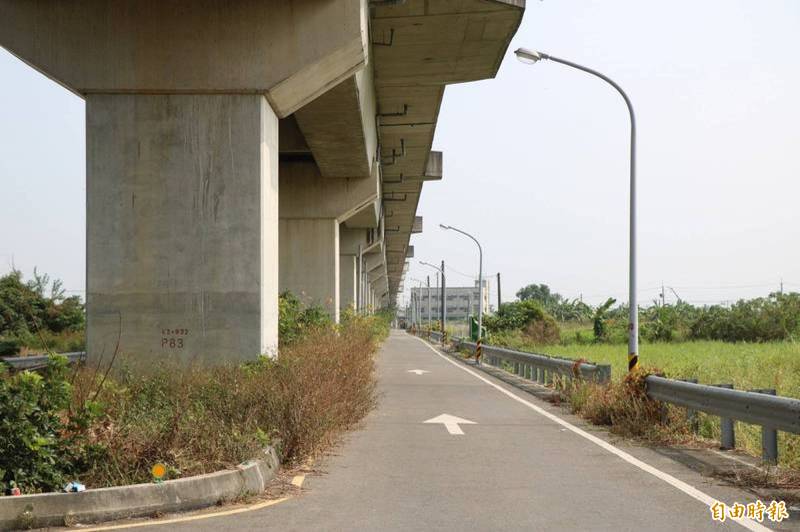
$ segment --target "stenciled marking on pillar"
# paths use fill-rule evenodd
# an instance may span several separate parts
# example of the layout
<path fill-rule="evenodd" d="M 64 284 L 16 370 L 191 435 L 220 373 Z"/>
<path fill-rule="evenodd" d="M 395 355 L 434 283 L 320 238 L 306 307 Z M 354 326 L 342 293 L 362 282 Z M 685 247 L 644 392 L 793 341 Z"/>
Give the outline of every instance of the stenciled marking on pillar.
<path fill-rule="evenodd" d="M 165 328 L 161 328 L 161 349 L 183 349 L 185 345 L 185 338 L 189 333 L 189 329 L 185 328 L 177 328 L 173 329 Z"/>
<path fill-rule="evenodd" d="M 628 367 L 629 371 L 634 371 L 639 368 L 638 367 L 638 355 L 634 354 L 629 354 L 628 359 Z"/>

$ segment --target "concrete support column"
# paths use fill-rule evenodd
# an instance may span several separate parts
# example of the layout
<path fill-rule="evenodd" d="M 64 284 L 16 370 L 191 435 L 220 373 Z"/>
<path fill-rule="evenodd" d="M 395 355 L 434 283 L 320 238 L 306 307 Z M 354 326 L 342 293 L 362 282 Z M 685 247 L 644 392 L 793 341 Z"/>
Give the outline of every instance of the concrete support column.
<path fill-rule="evenodd" d="M 281 290 L 291 291 L 307 304 L 317 304 L 323 306 L 338 324 L 340 313 L 340 299 L 339 294 L 340 278 L 339 231 L 339 220 L 324 218 L 281 218 L 279 223 L 280 231 L 280 262 L 279 273 Z"/>
<path fill-rule="evenodd" d="M 349 308 L 354 309 L 356 305 L 356 295 L 358 284 L 358 277 L 357 279 L 358 270 L 357 265 L 358 257 L 354 255 L 348 255 L 342 254 L 340 257 L 340 308 L 343 310 Z"/>
<path fill-rule="evenodd" d="M 278 119 L 262 95 L 188 95 L 88 94 L 86 100 L 87 130 L 87 338 L 89 357 L 111 356 L 118 339 L 121 353 L 211 363 L 252 358 L 277 351 L 278 238 Z"/>

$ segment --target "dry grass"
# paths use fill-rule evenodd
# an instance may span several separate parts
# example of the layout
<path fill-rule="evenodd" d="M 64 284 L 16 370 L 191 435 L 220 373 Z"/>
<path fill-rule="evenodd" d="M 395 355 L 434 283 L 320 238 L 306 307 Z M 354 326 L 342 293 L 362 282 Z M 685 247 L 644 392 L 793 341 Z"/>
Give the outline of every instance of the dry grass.
<path fill-rule="evenodd" d="M 576 380 L 563 385 L 562 392 L 572 411 L 594 424 L 608 426 L 612 433 L 653 443 L 673 444 L 689 441 L 693 437 L 689 423 L 685 420 L 685 412 L 681 410 L 649 398 L 645 392 L 645 378 L 648 374 L 659 373 L 653 370 L 643 370 L 626 376 L 622 379 L 605 385 Z"/>
<path fill-rule="evenodd" d="M 800 502 L 800 472 L 793 470 L 789 470 L 773 467 L 761 469 L 753 468 L 737 468 L 731 471 L 718 473 L 714 476 L 722 478 L 734 485 L 759 492 L 766 492 L 789 503 L 795 503 Z"/>
<path fill-rule="evenodd" d="M 150 470 L 154 463 L 165 463 L 170 478 L 206 473 L 230 467 L 256 456 L 267 443 L 275 446 L 285 462 L 296 463 L 329 444 L 337 435 L 358 423 L 375 404 L 374 354 L 377 348 L 380 328 L 359 318 L 335 330 L 330 327 L 314 330 L 303 340 L 283 348 L 277 360 L 264 360 L 241 366 L 176 368 L 166 364 L 145 371 L 117 370 L 102 385 L 97 398 L 104 412 L 88 429 L 90 441 L 98 450 L 81 478 L 90 488 L 152 481 Z M 75 384 L 75 403 L 81 404 L 95 393 L 103 376 L 86 369 L 77 376 Z"/>

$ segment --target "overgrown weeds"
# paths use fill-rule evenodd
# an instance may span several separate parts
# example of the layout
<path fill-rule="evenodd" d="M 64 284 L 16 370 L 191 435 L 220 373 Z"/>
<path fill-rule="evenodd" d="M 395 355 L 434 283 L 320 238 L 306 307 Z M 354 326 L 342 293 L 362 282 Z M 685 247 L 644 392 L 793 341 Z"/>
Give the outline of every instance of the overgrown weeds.
<path fill-rule="evenodd" d="M 152 481 L 151 468 L 156 462 L 166 464 L 169 478 L 206 473 L 230 467 L 258 455 L 266 444 L 274 445 L 287 463 L 300 461 L 331 443 L 343 431 L 355 425 L 370 411 L 375 401 L 374 353 L 389 324 L 383 317 L 352 316 L 336 327 L 326 325 L 305 328 L 303 337 L 281 347 L 278 359 L 262 359 L 246 364 L 206 368 L 198 366 L 182 367 L 167 363 L 144 367 L 122 358 L 107 379 L 103 373 L 85 367 L 73 375 L 62 374 L 51 383 L 66 393 L 67 401 L 45 403 L 48 415 L 62 422 L 48 425 L 49 438 L 73 452 L 46 458 L 59 472 L 47 478 L 27 478 L 16 470 L 0 465 L 3 483 L 17 482 L 26 493 L 59 489 L 65 478 L 82 480 L 90 488 Z M 15 424 L 0 423 L 0 442 L 13 442 L 18 433 Z M 6 453 L 9 447 L 0 449 L 3 461 L 14 462 L 16 455 Z M 44 395 L 40 386 L 34 394 Z M 54 367 L 62 363 L 54 357 Z"/>
<path fill-rule="evenodd" d="M 641 370 L 627 375 L 623 379 L 606 384 L 600 384 L 578 380 L 574 380 L 564 385 L 562 391 L 573 413 L 580 415 L 594 424 L 608 426 L 610 431 L 621 436 L 634 438 L 654 443 L 675 443 L 691 439 L 691 430 L 681 410 L 652 399 L 647 396 L 645 388 L 645 377 L 650 374 L 659 373 L 655 370 Z"/>

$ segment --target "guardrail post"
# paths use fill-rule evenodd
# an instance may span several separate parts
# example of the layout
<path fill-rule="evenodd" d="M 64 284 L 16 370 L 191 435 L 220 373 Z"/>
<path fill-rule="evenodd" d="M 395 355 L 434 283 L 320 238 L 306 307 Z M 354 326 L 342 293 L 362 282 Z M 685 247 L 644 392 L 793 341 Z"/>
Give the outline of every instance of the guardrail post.
<path fill-rule="evenodd" d="M 778 451 L 777 430 L 773 428 L 762 426 L 762 461 L 766 464 L 776 465 L 778 458 Z M 754 389 L 749 392 L 758 393 L 776 396 L 776 389 Z"/>
<path fill-rule="evenodd" d="M 735 448 L 735 436 L 734 423 L 733 419 L 720 417 L 721 439 L 721 448 L 726 450 Z M 729 389 L 734 389 L 733 384 L 716 384 L 712 386 Z"/>
<path fill-rule="evenodd" d="M 545 370 L 541 367 L 537 369 L 537 377 L 538 383 L 544 385 L 545 383 Z"/>

